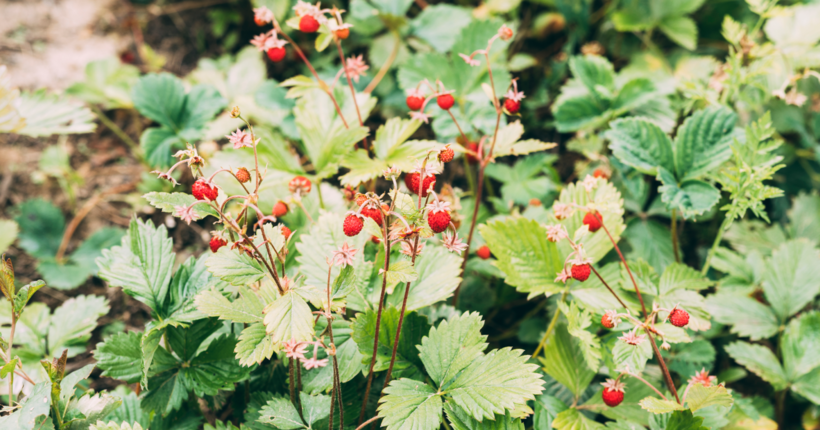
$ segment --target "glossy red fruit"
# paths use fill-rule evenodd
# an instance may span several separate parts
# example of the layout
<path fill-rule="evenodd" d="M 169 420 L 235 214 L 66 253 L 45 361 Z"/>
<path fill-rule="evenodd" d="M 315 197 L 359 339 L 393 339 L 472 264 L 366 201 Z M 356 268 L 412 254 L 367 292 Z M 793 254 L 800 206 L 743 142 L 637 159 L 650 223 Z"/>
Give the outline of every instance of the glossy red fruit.
<path fill-rule="evenodd" d="M 481 259 L 485 260 L 489 259 L 491 255 L 491 251 L 487 245 L 483 245 L 477 250 L 477 254 Z"/>
<path fill-rule="evenodd" d="M 255 16 L 254 19 L 255 24 L 258 26 L 263 26 L 266 24 L 265 20 L 258 16 Z"/>
<path fill-rule="evenodd" d="M 283 225 L 282 228 L 282 233 L 286 240 L 291 236 L 292 232 L 288 227 Z"/>
<path fill-rule="evenodd" d="M 273 62 L 278 62 L 284 59 L 286 55 L 286 49 L 283 47 L 274 47 L 267 50 L 267 55 L 269 59 Z"/>
<path fill-rule="evenodd" d="M 572 265 L 571 272 L 572 278 L 582 282 L 587 280 L 589 278 L 591 271 L 591 266 L 588 264 L 583 264 L 579 265 Z"/>
<path fill-rule="evenodd" d="M 292 193 L 309 194 L 312 186 L 310 180 L 303 176 L 295 176 L 288 184 L 290 192 Z"/>
<path fill-rule="evenodd" d="M 227 241 L 217 236 L 214 236 L 210 241 L 209 246 L 212 252 L 215 253 L 222 247 L 226 245 L 227 245 Z"/>
<path fill-rule="evenodd" d="M 468 142 L 466 146 L 465 145 L 466 149 L 472 152 L 477 154 L 479 149 L 479 147 L 477 143 L 473 142 Z M 468 152 L 465 156 L 467 160 L 470 164 L 474 164 L 478 163 L 479 159 L 475 156 Z"/>
<path fill-rule="evenodd" d="M 204 179 L 199 179 L 193 184 L 192 189 L 192 193 L 197 200 L 208 200 L 213 201 L 217 199 L 218 193 L 218 187 L 207 184 Z"/>
<path fill-rule="evenodd" d="M 429 193 L 428 191 L 431 186 L 435 186 L 436 179 L 434 175 L 430 175 L 425 177 L 423 181 L 420 181 L 420 174 L 417 172 L 411 172 L 405 175 L 405 184 L 408 188 L 413 194 L 421 194 L 422 197 L 427 197 Z M 421 187 L 421 190 L 418 188 Z"/>
<path fill-rule="evenodd" d="M 596 169 L 593 173 L 593 177 L 598 178 L 610 179 L 609 178 L 609 176 L 607 172 L 602 169 L 598 168 L 600 169 Z"/>
<path fill-rule="evenodd" d="M 358 235 L 361 231 L 363 227 L 364 222 L 362 218 L 354 214 L 348 214 L 343 223 L 343 230 L 346 236 L 351 237 Z"/>
<path fill-rule="evenodd" d="M 672 312 L 671 312 L 669 316 L 669 320 L 674 326 L 679 327 L 683 327 L 687 325 L 689 321 L 690 317 L 688 313 L 682 309 L 678 308 L 674 308 Z"/>
<path fill-rule="evenodd" d="M 449 94 L 444 94 L 437 97 L 437 104 L 441 109 L 448 110 L 453 107 L 455 102 L 453 96 Z"/>
<path fill-rule="evenodd" d="M 320 28 L 320 24 L 316 18 L 311 15 L 305 15 L 300 18 L 299 27 L 300 31 L 307 33 L 315 33 Z"/>
<path fill-rule="evenodd" d="M 383 218 L 381 210 L 376 207 L 371 207 L 367 205 L 361 208 L 360 214 L 365 217 L 373 219 L 380 227 L 383 222 Z"/>
<path fill-rule="evenodd" d="M 434 213 L 428 213 L 427 219 L 429 227 L 436 233 L 440 233 L 446 230 L 449 225 L 451 220 L 451 214 L 447 211 L 441 211 Z"/>
<path fill-rule="evenodd" d="M 611 329 L 615 327 L 615 323 L 607 312 L 602 316 L 601 320 L 601 324 L 606 328 Z"/>
<path fill-rule="evenodd" d="M 367 200 L 367 196 L 363 194 L 357 194 L 355 198 L 356 205 L 358 206 L 362 206 Z"/>
<path fill-rule="evenodd" d="M 583 219 L 583 224 L 588 226 L 590 232 L 595 232 L 599 230 L 602 226 L 602 217 L 598 211 L 594 211 L 586 213 Z"/>
<path fill-rule="evenodd" d="M 506 99 L 504 102 L 504 106 L 507 111 L 512 114 L 518 113 L 520 109 L 520 101 L 518 101 L 511 99 Z"/>
<path fill-rule="evenodd" d="M 408 96 L 406 99 L 406 103 L 409 109 L 415 111 L 420 110 L 424 104 L 425 98 L 417 96 Z"/>
<path fill-rule="evenodd" d="M 272 215 L 277 218 L 282 217 L 287 214 L 289 209 L 287 205 L 287 204 L 280 200 L 273 206 Z"/>
<path fill-rule="evenodd" d="M 448 147 L 446 147 L 439 152 L 438 156 L 438 160 L 443 163 L 447 163 L 453 160 L 454 156 L 454 152 L 452 148 Z"/>
<path fill-rule="evenodd" d="M 615 407 L 619 405 L 623 401 L 624 397 L 624 391 L 613 390 L 609 388 L 604 388 L 602 392 L 602 397 L 605 404 L 610 407 Z"/>
<path fill-rule="evenodd" d="M 344 40 L 348 38 L 350 34 L 350 32 L 349 28 L 341 28 L 343 29 L 336 30 L 335 33 L 336 37 L 337 37 L 342 40 Z"/>
<path fill-rule="evenodd" d="M 246 168 L 242 167 L 237 170 L 236 175 L 235 175 L 237 180 L 242 183 L 247 183 L 250 179 L 250 173 Z"/>

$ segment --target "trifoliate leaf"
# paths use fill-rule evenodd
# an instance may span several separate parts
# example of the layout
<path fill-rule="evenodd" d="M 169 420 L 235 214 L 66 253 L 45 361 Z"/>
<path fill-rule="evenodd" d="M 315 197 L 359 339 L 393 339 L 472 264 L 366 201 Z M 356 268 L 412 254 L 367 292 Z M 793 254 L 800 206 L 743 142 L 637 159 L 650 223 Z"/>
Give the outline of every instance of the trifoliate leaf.
<path fill-rule="evenodd" d="M 668 136 L 656 123 L 644 118 L 627 118 L 614 121 L 610 124 L 610 129 L 605 133 L 605 137 L 611 141 L 610 147 L 614 155 L 622 162 L 645 174 L 656 175 L 660 166 L 671 172 L 675 171 L 674 157 L 672 140 Z"/>
<path fill-rule="evenodd" d="M 151 220 L 144 221 L 136 219 L 131 222 L 128 234 L 122 238 L 122 244 L 102 252 L 102 257 L 98 258 L 99 276 L 108 282 L 113 287 L 121 287 L 127 293 L 156 311 L 160 309 L 166 297 L 174 263 L 173 243 L 167 234 L 166 226 L 155 227 Z"/>
<path fill-rule="evenodd" d="M 569 95 L 562 91 L 553 104 L 552 111 L 556 124 L 556 129 L 561 132 L 570 132 L 595 128 L 604 124 L 608 119 L 608 111 L 604 108 L 598 105 L 595 99 L 591 94 L 575 95 Z"/>
<path fill-rule="evenodd" d="M 774 354 L 771 350 L 763 346 L 737 341 L 726 346 L 725 350 L 733 359 L 772 385 L 776 391 L 782 390 L 788 386 L 788 378 L 783 368 Z"/>
<path fill-rule="evenodd" d="M 264 308 L 264 323 L 267 329 L 267 333 L 272 336 L 273 342 L 277 344 L 289 341 L 294 339 L 298 341 L 308 341 L 312 339 L 313 333 L 314 319 L 310 308 L 303 297 L 292 289 Z"/>
<path fill-rule="evenodd" d="M 614 81 L 615 75 L 613 66 L 605 57 L 592 55 L 590 56 L 575 56 L 570 59 L 569 64 L 573 77 L 586 87 L 589 92 L 594 94 L 602 89 L 613 91 L 615 86 Z"/>
<path fill-rule="evenodd" d="M 717 188 L 705 181 L 691 179 L 678 183 L 672 174 L 664 168 L 659 168 L 659 172 L 657 178 L 663 185 L 658 188 L 661 195 L 661 199 L 668 209 L 673 210 L 678 210 L 684 218 L 700 215 L 709 210 L 717 204 L 720 198 L 720 193 Z"/>
<path fill-rule="evenodd" d="M 442 411 L 442 399 L 435 389 L 424 383 L 419 381 L 404 378 L 397 380 L 393 380 L 384 391 L 385 395 L 381 398 L 378 410 L 379 416 L 383 418 L 381 426 L 386 426 L 388 430 L 434 430 L 439 428 Z"/>
<path fill-rule="evenodd" d="M 524 132 L 524 128 L 520 121 L 515 121 L 499 129 L 497 135 L 493 155 L 494 158 L 510 155 L 524 155 L 533 152 L 546 150 L 555 147 L 556 143 L 547 143 L 531 139 L 522 141 L 520 139 Z"/>
<path fill-rule="evenodd" d="M 669 400 L 665 400 L 649 396 L 640 401 L 640 406 L 644 409 L 655 414 L 663 414 L 685 409 L 684 407 L 674 401 Z"/>
<path fill-rule="evenodd" d="M 699 383 L 695 383 L 689 387 L 686 399 L 686 404 L 691 411 L 694 412 L 700 409 L 712 406 L 718 406 L 731 407 L 733 403 L 732 397 L 724 386 L 720 385 L 714 385 L 707 387 Z"/>
<path fill-rule="evenodd" d="M 445 388 L 445 393 L 450 396 L 456 404 L 477 420 L 490 419 L 496 414 L 504 413 L 505 409 L 511 409 L 516 405 L 532 399 L 543 391 L 543 382 L 536 372 L 537 365 L 526 363 L 530 356 L 521 356 L 523 351 L 507 348 L 497 349 L 477 358 L 461 372 L 453 383 Z"/>
<path fill-rule="evenodd" d="M 421 360 L 434 383 L 441 387 L 451 380 L 481 354 L 487 348 L 486 336 L 481 335 L 480 331 L 483 326 L 482 317 L 477 313 L 465 313 L 460 316 L 456 316 L 449 320 L 445 320 L 437 327 L 431 328 L 428 336 L 422 338 L 419 348 Z"/>
<path fill-rule="evenodd" d="M 563 285 L 555 283 L 554 279 L 562 269 L 563 263 L 555 243 L 548 241 L 546 237 L 546 229 L 534 221 L 523 218 L 510 218 L 503 220 L 495 221 L 479 226 L 479 231 L 492 250 L 496 258 L 496 265 L 506 276 L 505 282 L 523 292 L 528 293 L 532 296 L 543 294 L 550 295 L 563 290 Z"/>

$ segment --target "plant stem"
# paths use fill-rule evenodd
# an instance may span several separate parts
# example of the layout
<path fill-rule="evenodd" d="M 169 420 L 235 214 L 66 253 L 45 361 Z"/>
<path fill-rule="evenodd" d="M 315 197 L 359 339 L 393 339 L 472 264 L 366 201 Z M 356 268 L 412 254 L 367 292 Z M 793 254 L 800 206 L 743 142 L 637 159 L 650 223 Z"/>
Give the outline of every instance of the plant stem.
<path fill-rule="evenodd" d="M 124 142 L 129 148 L 133 156 L 142 164 L 147 167 L 150 167 L 142 154 L 142 150 L 137 143 L 114 122 L 106 116 L 104 112 L 97 106 L 93 104 L 89 104 L 90 107 L 100 121 Z"/>
<path fill-rule="evenodd" d="M 346 62 L 343 50 L 341 46 L 341 41 L 336 37 L 334 37 L 346 79 L 348 83 L 351 92 L 352 100 L 356 109 L 358 119 L 360 126 L 364 127 L 363 121 L 356 97 L 356 93 L 352 83 L 352 81 L 347 71 Z M 363 145 L 365 150 L 369 152 L 369 146 L 366 135 L 363 139 Z"/>
<path fill-rule="evenodd" d="M 717 234 L 712 246 L 708 252 L 704 266 L 701 272 L 701 275 L 704 276 L 708 273 L 709 267 L 710 269 L 711 260 L 722 239 L 724 232 L 728 227 L 731 222 L 730 218 L 727 216 L 722 223 Z"/>
<path fill-rule="evenodd" d="M 667 400 L 666 396 L 665 396 L 655 387 L 637 374 L 628 373 L 629 376 L 639 380 L 649 387 L 659 395 L 663 400 Z"/>
<path fill-rule="evenodd" d="M 462 279 L 466 269 L 467 260 L 468 260 L 470 253 L 470 247 L 473 236 L 479 209 L 481 202 L 481 196 L 483 188 L 484 179 L 484 167 L 482 164 L 479 169 L 478 179 L 476 185 L 476 192 L 474 200 L 474 205 L 471 223 L 469 231 L 468 238 L 466 243 L 467 249 L 465 250 L 460 272 Z M 459 284 L 454 292 L 452 303 L 453 306 L 457 306 L 461 284 Z"/>
<path fill-rule="evenodd" d="M 381 392 L 387 387 L 390 381 L 397 353 L 397 348 L 399 343 L 400 335 L 403 323 L 403 319 L 405 315 L 407 302 L 412 282 L 407 282 L 405 288 L 402 305 L 398 322 L 392 351 L 391 360 L 385 377 L 385 381 Z M 411 262 L 414 266 L 415 263 L 419 241 L 419 237 L 417 234 L 416 236 L 412 250 Z"/>
<path fill-rule="evenodd" d="M 544 335 L 535 351 L 531 357 L 536 357 L 541 350 L 545 348 L 545 345 L 550 335 L 554 329 L 561 313 L 560 308 L 556 308 L 556 311 Z M 562 294 L 560 301 L 564 301 L 567 294 L 566 289 Z"/>
<path fill-rule="evenodd" d="M 469 142 L 469 140 L 463 131 L 452 112 L 451 109 L 446 110 L 451 117 L 454 123 L 457 127 L 464 143 L 465 144 L 462 145 L 466 147 Z M 477 155 L 477 159 L 478 158 L 482 157 L 479 155 Z"/>
<path fill-rule="evenodd" d="M 374 372 L 373 370 L 376 362 L 379 339 L 381 318 L 384 306 L 384 302 L 387 280 L 387 273 L 389 268 L 390 254 L 390 243 L 387 230 L 388 221 L 385 217 L 383 224 L 385 257 L 383 281 L 380 294 L 375 331 L 373 351 L 370 364 L 367 383 L 359 419 L 360 424 L 364 420 L 364 416 L 366 411 L 366 407 L 373 380 Z"/>
<path fill-rule="evenodd" d="M 680 257 L 678 248 L 677 225 L 677 210 L 673 209 L 671 212 L 671 238 L 674 255 L 676 262 L 680 263 Z"/>
<path fill-rule="evenodd" d="M 369 83 L 363 92 L 369 94 L 373 91 L 383 78 L 389 70 L 393 63 L 397 57 L 399 50 L 401 46 L 401 38 L 400 34 L 396 31 L 392 31 L 396 40 L 393 48 L 387 60 L 381 67 L 379 71 L 372 81 Z"/>
<path fill-rule="evenodd" d="M 9 360 L 13 359 L 12 358 L 12 354 L 13 344 L 17 318 L 16 318 L 12 305 L 11 319 L 11 323 L 8 346 L 9 354 Z M 14 397 L 13 387 L 14 379 L 14 372 L 9 372 L 9 407 L 13 407 Z"/>
<path fill-rule="evenodd" d="M 628 307 L 602 277 L 592 264 L 590 264 L 590 267 L 599 279 L 615 298 L 616 298 L 623 308 L 628 309 Z"/>
<path fill-rule="evenodd" d="M 373 422 L 379 418 L 380 417 L 376 416 L 374 417 L 369 419 L 358 426 L 355 430 L 360 430 L 364 428 L 369 424 Z"/>
<path fill-rule="evenodd" d="M 607 235 L 612 243 L 627 271 L 633 284 L 635 290 L 641 305 L 645 319 L 649 314 L 646 308 L 645 304 L 638 286 L 626 260 L 616 242 L 606 226 L 603 221 L 602 217 L 599 213 L 595 212 L 589 212 L 598 219 Z"/>
<path fill-rule="evenodd" d="M 664 375 L 667 384 L 674 395 L 676 399 L 679 404 L 681 403 L 680 399 L 670 373 L 666 365 L 656 344 L 654 337 L 647 329 L 646 333 L 651 343 L 654 352 L 658 359 L 659 363 Z"/>
<path fill-rule="evenodd" d="M 344 417 L 342 397 L 341 384 L 339 374 L 339 370 L 337 358 L 335 350 L 335 343 L 332 326 L 331 287 L 331 273 L 333 265 L 331 264 L 328 269 L 327 290 L 327 320 L 329 337 L 334 349 L 334 353 L 332 354 L 333 370 L 333 391 L 338 393 L 340 416 L 340 429 L 344 429 Z M 330 430 L 332 430 L 333 424 L 333 399 L 331 399 Z"/>

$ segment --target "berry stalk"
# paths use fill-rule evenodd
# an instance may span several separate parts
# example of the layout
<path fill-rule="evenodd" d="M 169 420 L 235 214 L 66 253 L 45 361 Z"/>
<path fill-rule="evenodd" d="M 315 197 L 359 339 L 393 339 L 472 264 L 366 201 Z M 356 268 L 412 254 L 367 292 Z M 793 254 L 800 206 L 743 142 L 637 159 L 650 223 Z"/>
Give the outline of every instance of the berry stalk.
<path fill-rule="evenodd" d="M 337 48 L 341 62 L 342 66 L 349 88 L 351 92 L 352 100 L 356 109 L 358 119 L 360 126 L 364 126 L 363 121 L 357 99 L 356 98 L 356 93 L 347 69 L 347 64 L 345 59 L 343 50 L 341 44 L 341 40 L 337 37 L 335 37 Z M 365 150 L 369 152 L 369 146 L 366 135 L 363 139 L 363 145 Z"/>

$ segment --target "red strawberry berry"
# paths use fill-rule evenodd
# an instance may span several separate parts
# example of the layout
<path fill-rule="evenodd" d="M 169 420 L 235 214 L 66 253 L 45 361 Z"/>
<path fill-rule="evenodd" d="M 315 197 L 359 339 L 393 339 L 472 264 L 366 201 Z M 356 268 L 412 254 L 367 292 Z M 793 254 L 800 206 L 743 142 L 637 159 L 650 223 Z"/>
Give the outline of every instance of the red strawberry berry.
<path fill-rule="evenodd" d="M 624 397 L 624 392 L 620 391 L 612 390 L 608 388 L 604 388 L 602 392 L 602 397 L 605 404 L 610 407 L 615 407 L 619 405 L 623 401 Z"/>
<path fill-rule="evenodd" d="M 243 167 L 238 169 L 236 175 L 235 175 L 237 180 L 242 183 L 247 183 L 250 179 L 250 172 L 245 168 Z"/>
<path fill-rule="evenodd" d="M 257 26 L 264 26 L 266 23 L 266 21 L 261 17 L 257 15 L 257 16 L 254 17 L 254 21 Z"/>
<path fill-rule="evenodd" d="M 267 55 L 269 59 L 273 62 L 278 62 L 284 59 L 286 55 L 286 49 L 283 47 L 274 47 L 267 50 Z"/>
<path fill-rule="evenodd" d="M 609 313 L 606 313 L 602 316 L 601 321 L 601 325 L 605 327 L 606 328 L 611 329 L 615 327 L 615 323 L 612 319 Z"/>
<path fill-rule="evenodd" d="M 477 254 L 481 259 L 486 260 L 490 258 L 491 252 L 488 246 L 487 245 L 483 245 L 477 250 Z"/>
<path fill-rule="evenodd" d="M 362 206 L 367 200 L 367 196 L 363 194 L 357 194 L 355 200 L 357 206 Z"/>
<path fill-rule="evenodd" d="M 454 152 L 453 149 L 448 146 L 444 148 L 439 152 L 438 156 L 438 160 L 443 163 L 447 163 L 453 160 L 454 156 Z"/>
<path fill-rule="evenodd" d="M 350 33 L 350 32 L 349 28 L 343 28 L 335 31 L 335 34 L 339 39 L 344 40 L 348 38 Z"/>
<path fill-rule="evenodd" d="M 216 253 L 219 249 L 227 244 L 227 241 L 218 236 L 213 236 L 211 240 L 210 241 L 209 246 L 212 252 Z"/>
<path fill-rule="evenodd" d="M 467 150 L 477 154 L 479 150 L 479 147 L 477 143 L 473 142 L 468 142 L 466 146 Z M 474 164 L 478 163 L 479 159 L 474 155 L 469 152 L 465 154 L 467 160 L 470 164 Z"/>
<path fill-rule="evenodd" d="M 446 230 L 449 225 L 451 221 L 451 214 L 447 211 L 442 211 L 434 213 L 432 212 L 428 213 L 427 219 L 429 227 L 436 233 L 440 233 Z"/>
<path fill-rule="evenodd" d="M 587 280 L 589 278 L 591 271 L 591 267 L 589 264 L 585 264 L 575 265 L 575 264 L 571 266 L 571 272 L 572 278 L 582 282 Z"/>
<path fill-rule="evenodd" d="M 215 186 L 207 184 L 204 179 L 199 179 L 193 184 L 192 189 L 192 193 L 197 200 L 208 200 L 213 201 L 217 199 L 218 193 L 218 188 Z"/>
<path fill-rule="evenodd" d="M 422 197 L 427 197 L 429 188 L 435 185 L 436 180 L 435 175 L 430 174 L 422 181 L 419 180 L 420 176 L 419 172 L 409 172 L 405 177 L 405 183 L 409 190 L 414 194 L 421 194 Z M 421 187 L 421 190 L 418 188 Z"/>
<path fill-rule="evenodd" d="M 594 211 L 586 213 L 583 219 L 583 224 L 588 226 L 590 232 L 595 232 L 599 230 L 602 226 L 602 217 L 598 211 Z"/>
<path fill-rule="evenodd" d="M 409 109 L 415 111 L 420 110 L 423 106 L 425 99 L 424 97 L 417 96 L 411 95 L 406 98 L 406 103 Z"/>
<path fill-rule="evenodd" d="M 359 234 L 363 228 L 364 221 L 362 217 L 356 214 L 350 213 L 346 217 L 343 223 L 343 230 L 346 236 L 351 237 L 355 236 Z"/>
<path fill-rule="evenodd" d="M 444 110 L 448 110 L 453 107 L 455 102 L 453 96 L 449 94 L 444 94 L 437 97 L 437 103 L 440 108 Z"/>
<path fill-rule="evenodd" d="M 287 226 L 282 225 L 282 233 L 286 240 L 291 236 L 292 232 Z"/>
<path fill-rule="evenodd" d="M 283 216 L 287 214 L 289 209 L 287 205 L 287 204 L 280 200 L 274 206 L 272 211 L 272 215 L 278 218 Z"/>
<path fill-rule="evenodd" d="M 608 176 L 607 172 L 600 168 L 597 168 L 593 173 L 593 177 L 598 178 L 610 179 L 609 178 L 609 174 Z"/>
<path fill-rule="evenodd" d="M 291 193 L 306 194 L 310 193 L 311 189 L 311 181 L 303 176 L 296 176 L 289 182 L 288 186 Z"/>
<path fill-rule="evenodd" d="M 675 307 L 669 315 L 669 320 L 674 326 L 679 327 L 683 327 L 687 325 L 689 321 L 690 317 L 688 313 L 682 309 Z"/>
<path fill-rule="evenodd" d="M 520 101 L 515 100 L 511 99 L 505 99 L 504 104 L 505 109 L 510 113 L 513 114 L 517 114 L 520 109 Z"/>
<path fill-rule="evenodd" d="M 380 244 L 381 242 L 381 240 L 375 235 L 371 237 L 371 241 L 375 244 Z"/>
<path fill-rule="evenodd" d="M 372 207 L 368 205 L 366 205 L 361 208 L 360 214 L 365 217 L 373 219 L 377 225 L 381 226 L 383 222 L 383 218 L 382 213 L 380 209 L 376 207 Z"/>
<path fill-rule="evenodd" d="M 307 33 L 315 33 L 320 28 L 320 24 L 316 18 L 311 15 L 305 15 L 300 18 L 299 27 L 300 31 Z"/>

